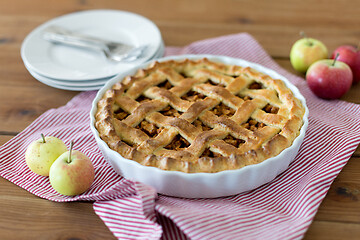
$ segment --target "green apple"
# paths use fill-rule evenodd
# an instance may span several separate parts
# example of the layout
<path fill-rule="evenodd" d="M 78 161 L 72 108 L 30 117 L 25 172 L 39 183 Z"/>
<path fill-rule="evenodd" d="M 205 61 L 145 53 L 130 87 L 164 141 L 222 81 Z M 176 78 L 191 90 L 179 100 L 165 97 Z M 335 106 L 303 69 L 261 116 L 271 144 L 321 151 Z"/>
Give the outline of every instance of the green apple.
<path fill-rule="evenodd" d="M 31 143 L 28 147 L 25 153 L 25 159 L 27 164 L 31 171 L 37 174 L 44 176 L 49 176 L 49 171 L 51 166 L 56 159 L 63 153 L 67 151 L 67 148 L 63 141 L 55 137 L 49 136 L 45 137 L 41 133 L 41 138 Z"/>
<path fill-rule="evenodd" d="M 72 196 L 80 194 L 86 191 L 90 187 L 94 180 L 95 173 L 93 165 L 90 159 L 86 155 L 81 152 L 76 150 L 72 151 L 73 143 L 72 142 L 69 150 L 58 157 L 50 168 L 50 172 L 49 176 L 51 185 L 58 193 L 69 196 Z"/>
<path fill-rule="evenodd" d="M 310 66 L 310 65 L 319 60 L 328 58 L 328 51 L 325 45 L 320 41 L 312 38 L 304 37 L 301 39 L 297 40 L 294 44 L 291 49 L 290 56 L 290 60 L 292 65 L 294 69 L 301 73 L 305 73 Z"/>

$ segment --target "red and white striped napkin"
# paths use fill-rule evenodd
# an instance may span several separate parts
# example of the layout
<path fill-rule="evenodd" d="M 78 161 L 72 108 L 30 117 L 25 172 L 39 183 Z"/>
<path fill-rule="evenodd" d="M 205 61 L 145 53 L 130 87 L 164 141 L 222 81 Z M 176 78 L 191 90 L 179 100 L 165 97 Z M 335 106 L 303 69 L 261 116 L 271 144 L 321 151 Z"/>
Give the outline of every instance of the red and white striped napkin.
<path fill-rule="evenodd" d="M 296 239 L 301 239 L 309 226 L 320 204 L 332 182 L 351 156 L 360 141 L 360 106 L 358 105 L 337 100 L 331 101 L 320 100 L 312 94 L 303 79 L 287 72 L 273 61 L 255 39 L 245 33 L 199 41 L 182 48 L 168 47 L 165 55 L 190 54 L 210 54 L 225 55 L 255 62 L 274 70 L 286 77 L 297 86 L 306 99 L 310 111 L 308 131 L 299 153 L 287 170 L 271 182 L 251 191 L 233 196 L 213 199 L 196 199 L 176 198 L 157 194 L 154 189 L 141 183 L 127 180 L 116 174 L 103 158 L 90 131 L 89 124 L 89 113 L 95 92 L 82 92 L 64 106 L 57 109 L 48 110 L 23 131 L 0 148 L 0 176 L 5 178 L 39 197 L 58 202 L 86 200 L 94 201 L 94 210 L 118 239 Z M 47 177 L 38 176 L 27 168 L 24 158 L 25 151 L 29 143 L 39 138 L 40 133 L 57 137 L 65 141 L 68 146 L 72 139 L 76 144 L 76 149 L 81 151 L 91 158 L 96 169 L 96 179 L 89 191 L 81 195 L 73 197 L 66 197 L 56 193 L 51 187 Z"/>

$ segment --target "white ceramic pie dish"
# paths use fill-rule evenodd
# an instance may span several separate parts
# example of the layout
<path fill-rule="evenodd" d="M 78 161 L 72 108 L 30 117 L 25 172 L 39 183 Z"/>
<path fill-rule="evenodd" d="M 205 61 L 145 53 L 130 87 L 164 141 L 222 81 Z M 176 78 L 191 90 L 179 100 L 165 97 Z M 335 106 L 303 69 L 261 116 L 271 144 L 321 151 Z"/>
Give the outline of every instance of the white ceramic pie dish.
<path fill-rule="evenodd" d="M 285 78 L 274 71 L 257 64 L 240 59 L 232 58 L 223 56 L 207 55 L 183 55 L 161 58 L 156 61 L 191 59 L 200 59 L 205 57 L 213 61 L 242 66 L 249 66 L 274 78 L 283 80 L 305 107 L 305 113 L 303 119 L 303 125 L 298 136 L 290 147 L 284 150 L 278 155 L 268 159 L 258 164 L 251 165 L 235 170 L 230 170 L 214 173 L 187 173 L 176 171 L 167 171 L 154 167 L 144 166 L 132 160 L 123 158 L 120 154 L 109 148 L 107 144 L 99 137 L 99 133 L 95 127 L 95 114 L 97 110 L 97 103 L 102 97 L 104 93 L 116 83 L 122 80 L 125 76 L 133 74 L 139 69 L 148 67 L 149 63 L 145 63 L 133 69 L 123 73 L 113 78 L 102 88 L 98 92 L 93 102 L 90 114 L 91 121 L 90 126 L 97 143 L 105 158 L 117 173 L 128 179 L 141 182 L 154 187 L 158 193 L 177 197 L 198 198 L 210 198 L 233 195 L 246 191 L 254 189 L 272 180 L 286 169 L 296 156 L 303 141 L 308 124 L 308 110 L 305 99 L 301 94 L 298 89 Z"/>

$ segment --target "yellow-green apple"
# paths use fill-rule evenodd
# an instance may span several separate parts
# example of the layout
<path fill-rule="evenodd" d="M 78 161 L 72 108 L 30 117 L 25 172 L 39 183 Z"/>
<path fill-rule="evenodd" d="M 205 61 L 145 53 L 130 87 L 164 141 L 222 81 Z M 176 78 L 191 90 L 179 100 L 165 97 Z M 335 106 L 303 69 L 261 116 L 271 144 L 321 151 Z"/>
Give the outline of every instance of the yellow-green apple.
<path fill-rule="evenodd" d="M 354 84 L 359 82 L 360 80 L 360 50 L 353 46 L 349 45 L 345 45 L 337 47 L 330 57 L 334 59 L 338 52 L 339 56 L 337 60 L 345 63 L 348 64 L 352 71 L 353 75 L 353 82 Z"/>
<path fill-rule="evenodd" d="M 93 165 L 90 159 L 86 155 L 81 152 L 76 150 L 72 150 L 73 146 L 73 142 L 71 142 L 70 149 L 58 157 L 51 167 L 49 177 L 51 186 L 59 193 L 64 195 L 71 196 L 77 195 L 82 193 L 89 189 L 94 180 L 94 176 L 95 174 Z"/>
<path fill-rule="evenodd" d="M 67 147 L 63 141 L 55 137 L 49 136 L 45 137 L 41 133 L 41 138 L 31 143 L 28 147 L 25 153 L 25 159 L 27 164 L 31 171 L 37 174 L 44 176 L 49 176 L 49 171 L 51 166 L 56 159 L 63 153 L 67 151 Z"/>
<path fill-rule="evenodd" d="M 311 65 L 306 74 L 306 78 L 308 85 L 314 94 L 321 98 L 328 99 L 335 99 L 339 98 L 345 94 L 350 88 L 352 84 L 353 75 L 351 70 L 349 66 L 345 63 L 336 60 L 336 56 L 334 60 L 330 59 L 320 60 Z"/>
<path fill-rule="evenodd" d="M 316 39 L 304 37 L 296 41 L 293 45 L 290 52 L 290 60 L 293 67 L 297 71 L 302 73 L 306 73 L 311 64 L 319 60 L 328 58 L 328 51 L 325 45 L 320 41 Z"/>

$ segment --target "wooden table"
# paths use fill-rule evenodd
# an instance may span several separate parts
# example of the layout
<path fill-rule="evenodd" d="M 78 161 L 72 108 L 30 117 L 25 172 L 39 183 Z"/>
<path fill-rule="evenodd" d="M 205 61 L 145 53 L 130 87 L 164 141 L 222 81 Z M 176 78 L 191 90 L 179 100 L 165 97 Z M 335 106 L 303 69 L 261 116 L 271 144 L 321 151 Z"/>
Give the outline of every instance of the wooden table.
<path fill-rule="evenodd" d="M 291 46 L 299 37 L 299 31 L 303 30 L 310 36 L 322 40 L 332 52 L 340 44 L 358 44 L 360 40 L 359 21 L 360 1 L 296 1 L 278 0 L 274 1 L 218 0 L 184 0 L 180 1 L 140 0 L 125 1 L 113 0 L 104 1 L 86 0 L 47 1 L 37 0 L 28 1 L 8 0 L 0 0 L 0 141 L 1 145 L 21 131 L 46 110 L 63 105 L 79 92 L 54 89 L 39 82 L 31 76 L 25 68 L 20 56 L 21 43 L 27 34 L 38 25 L 57 16 L 80 10 L 102 8 L 126 10 L 140 14 L 154 21 L 160 28 L 166 45 L 182 46 L 197 40 L 229 34 L 243 32 L 251 33 L 280 66 L 294 73 L 289 61 L 289 53 Z M 114 239 L 112 234 L 94 212 L 91 203 L 76 202 L 72 203 L 56 203 L 41 199 L 0 177 L 0 239 Z M 304 239 L 360 239 L 360 165 L 359 160 L 360 152 L 358 149 L 333 184 L 306 235 Z M 342 99 L 349 102 L 360 103 L 360 83 L 351 89 Z"/>

